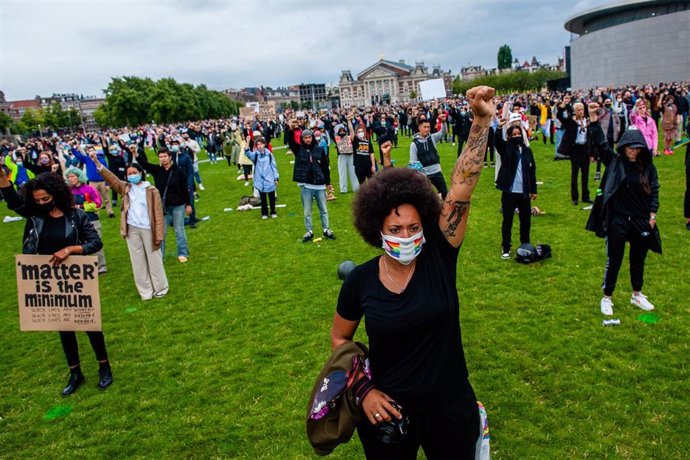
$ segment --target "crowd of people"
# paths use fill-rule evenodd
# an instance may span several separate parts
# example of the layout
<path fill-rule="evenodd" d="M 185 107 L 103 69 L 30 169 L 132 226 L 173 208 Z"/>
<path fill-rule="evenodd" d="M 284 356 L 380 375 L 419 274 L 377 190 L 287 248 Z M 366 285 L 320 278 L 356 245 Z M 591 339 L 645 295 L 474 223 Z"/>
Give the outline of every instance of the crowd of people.
<path fill-rule="evenodd" d="M 127 242 L 136 290 L 143 301 L 163 297 L 170 291 L 164 264 L 167 228 L 173 227 L 178 263 L 187 263 L 191 253 L 186 229 L 198 225 L 195 203 L 205 189 L 198 164 L 206 159 L 212 164 L 224 160 L 253 190 L 259 201 L 262 219 L 277 218 L 276 199 L 280 176 L 271 141 L 282 135 L 293 159 L 292 181 L 299 185 L 305 231 L 303 243 L 316 239 L 311 217 L 315 200 L 324 239 L 336 240 L 328 215 L 328 202 L 337 199 L 330 170 L 338 169 L 338 193 L 358 192 L 353 203 L 356 227 L 367 242 L 384 249 L 384 254 L 356 269 L 343 286 L 332 331 L 333 347 L 351 340 L 362 316 L 367 318 L 373 369 L 391 369 L 390 373 L 368 376 L 369 397 L 361 402 L 366 418 L 358 428 L 367 455 L 385 456 L 388 448 L 377 443 L 373 426 L 402 416 L 400 406 L 422 427 L 399 452 L 416 451 L 421 444 L 433 452 L 450 452 L 475 434 L 477 411 L 462 354 L 448 351 L 459 343 L 455 262 L 466 228 L 471 196 L 483 168 L 495 168 L 492 178 L 502 197 L 501 259 L 512 258 L 512 226 L 516 212 L 519 219 L 521 248 L 531 246 L 532 201 L 537 199 L 537 163 L 531 143 L 553 144 L 553 159 L 571 161 L 571 203 L 593 205 L 587 227 L 606 240 L 607 257 L 600 310 L 606 316 L 613 315 L 613 294 L 627 241 L 630 245 L 631 303 L 646 311 L 656 308 L 642 292 L 645 257 L 648 251 L 662 252 L 657 222 L 659 180 L 654 157 L 673 154 L 688 129 L 688 82 L 576 91 L 544 91 L 539 93 L 496 95 L 491 88 L 473 89 L 466 96 L 437 101 L 315 111 L 288 110 L 267 120 L 233 118 L 157 126 L 151 125 L 94 132 L 1 140 L 0 191 L 9 208 L 28 218 L 23 253 L 51 255 L 60 264 L 72 254 L 97 254 L 100 274 L 107 274 L 99 210 L 112 219 L 120 202 L 120 233 Z M 428 325 L 447 324 L 436 347 L 410 349 L 410 354 L 430 366 L 414 378 L 404 373 L 404 358 L 381 339 L 392 334 L 380 321 L 393 319 L 403 325 L 409 317 L 427 321 L 419 311 L 428 290 L 432 300 L 446 292 L 443 316 L 438 313 Z M 71 395 L 84 381 L 73 331 L 60 333 L 71 376 L 62 394 Z M 433 433 L 448 421 L 435 417 L 448 409 L 450 402 L 461 406 L 467 417 L 457 424 L 453 445 L 444 445 Z M 107 388 L 113 381 L 102 333 L 88 333 L 100 366 L 99 388 Z M 439 143 L 457 144 L 457 156 L 449 187 L 441 166 Z M 404 136 L 410 139 L 408 167 L 392 168 L 391 153 Z M 690 156 L 686 147 L 685 227 L 690 231 Z M 590 194 L 589 165 L 596 165 L 597 194 Z M 400 318 L 388 318 L 389 305 L 396 305 L 406 311 Z M 449 367 L 437 368 L 429 356 L 446 356 Z M 441 285 L 429 274 L 443 273 Z M 76 231 L 63 231 L 66 219 Z M 147 151 L 157 155 L 157 162 L 150 162 Z M 663 150 L 657 145 L 661 129 Z M 436 402 L 427 407 L 428 395 Z M 404 328 L 394 334 L 408 334 Z"/>

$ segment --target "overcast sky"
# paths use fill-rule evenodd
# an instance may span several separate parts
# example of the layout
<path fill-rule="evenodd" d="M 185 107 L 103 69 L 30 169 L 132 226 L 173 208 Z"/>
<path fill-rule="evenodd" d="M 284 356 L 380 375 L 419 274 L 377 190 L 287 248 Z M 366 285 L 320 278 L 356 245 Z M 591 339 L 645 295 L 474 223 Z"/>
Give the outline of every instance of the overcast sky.
<path fill-rule="evenodd" d="M 100 96 L 112 76 L 134 75 L 156 79 L 171 76 L 181 82 L 204 83 L 214 90 L 250 86 L 285 86 L 304 82 L 337 83 L 342 70 L 349 69 L 355 75 L 377 61 L 381 55 L 388 60 L 424 61 L 427 66 L 438 65 L 454 74 L 468 64 L 495 68 L 498 48 L 505 43 L 511 46 L 514 56 L 523 61 L 534 56 L 542 62 L 555 63 L 570 39 L 562 25 L 568 18 L 587 9 L 605 4 L 611 0 L 437 0 L 428 1 L 388 0 L 346 1 L 324 0 L 98 0 L 68 1 L 0 0 L 0 87 L 8 100 L 25 99 L 57 93 L 74 93 Z"/>

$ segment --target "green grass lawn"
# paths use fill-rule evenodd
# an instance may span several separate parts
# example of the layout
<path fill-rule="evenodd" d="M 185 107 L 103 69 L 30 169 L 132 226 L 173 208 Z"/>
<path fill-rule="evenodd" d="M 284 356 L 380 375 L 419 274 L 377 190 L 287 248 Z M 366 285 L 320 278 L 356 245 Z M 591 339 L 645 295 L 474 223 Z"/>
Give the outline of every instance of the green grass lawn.
<path fill-rule="evenodd" d="M 169 233 L 166 266 L 172 289 L 167 297 L 142 303 L 134 286 L 126 244 L 118 234 L 118 219 L 103 219 L 105 249 L 109 271 L 101 280 L 103 326 L 116 382 L 105 393 L 95 389 L 97 365 L 85 334 L 78 334 L 87 384 L 70 398 L 59 396 L 68 375 L 57 333 L 19 332 L 13 254 L 21 252 L 22 222 L 0 224 L 3 249 L 0 259 L 0 277 L 4 280 L 0 311 L 0 458 L 134 457 L 185 458 L 315 458 L 305 436 L 306 403 L 313 381 L 330 351 L 329 330 L 341 282 L 336 277 L 337 264 L 348 258 L 360 264 L 380 252 L 363 243 L 351 224 L 351 193 L 327 204 L 336 240 L 302 244 L 304 228 L 298 187 L 291 181 L 292 167 L 285 149 L 276 151 L 280 177 L 278 219 L 260 220 L 260 211 L 224 212 L 225 207 L 236 208 L 240 197 L 251 192 L 226 163 L 200 165 L 205 187 L 196 212 L 211 219 L 187 232 L 191 255 L 187 265 L 177 263 L 173 236 Z M 493 186 L 493 169 L 485 169 L 473 200 L 467 237 L 460 254 L 457 286 L 461 303 L 462 330 L 471 382 L 489 414 L 494 459 L 625 458 L 685 459 L 690 448 L 688 378 L 690 331 L 687 233 L 682 214 L 684 183 L 682 153 L 656 159 L 661 182 L 659 222 L 665 255 L 648 255 L 645 290 L 662 321 L 652 325 L 637 320 L 641 311 L 629 305 L 630 288 L 627 258 L 620 275 L 614 310 L 622 325 L 603 328 L 598 306 L 605 259 L 604 241 L 583 229 L 589 213 L 569 203 L 569 162 L 553 162 L 553 147 L 534 142 L 538 180 L 543 181 L 536 204 L 547 214 L 533 219 L 532 242 L 552 244 L 554 258 L 528 267 L 500 259 L 500 194 Z M 357 439 L 337 449 L 331 458 L 363 458 Z M 440 150 L 447 181 L 454 161 L 456 147 L 442 143 Z M 407 164 L 409 139 L 405 138 L 393 153 L 399 164 Z M 52 407 L 71 405 L 71 414 L 48 421 L 45 416 Z M 317 237 L 322 229 L 314 206 L 314 224 Z M 332 175 L 337 190 L 337 161 L 332 159 Z M 518 223 L 516 218 L 513 241 L 518 244 Z M 0 216 L 11 215 L 2 203 Z M 367 340 L 360 326 L 359 340 Z"/>

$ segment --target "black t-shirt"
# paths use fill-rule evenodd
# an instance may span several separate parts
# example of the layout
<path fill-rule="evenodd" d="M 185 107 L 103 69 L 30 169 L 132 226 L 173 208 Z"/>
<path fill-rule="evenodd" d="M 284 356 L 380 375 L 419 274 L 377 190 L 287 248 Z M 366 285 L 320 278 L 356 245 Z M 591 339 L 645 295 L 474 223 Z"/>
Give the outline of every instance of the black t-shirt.
<path fill-rule="evenodd" d="M 372 164 L 370 156 L 374 152 L 372 144 L 370 140 L 361 141 L 359 138 L 355 137 L 353 140 L 353 144 L 354 156 L 353 162 L 354 166 L 359 167 L 366 167 L 370 168 Z"/>
<path fill-rule="evenodd" d="M 340 292 L 337 308 L 338 314 L 346 320 L 359 321 L 364 315 L 366 330 L 369 340 L 372 381 L 379 389 L 404 405 L 424 404 L 425 402 L 449 400 L 461 392 L 467 379 L 467 371 L 461 339 L 459 320 L 459 303 L 456 285 L 456 268 L 459 249 L 451 247 L 436 224 L 429 228 L 424 228 L 426 241 L 417 259 L 415 270 L 406 290 L 399 295 L 390 291 L 379 280 L 379 256 L 357 267 L 345 281 Z"/>
<path fill-rule="evenodd" d="M 44 220 L 44 224 L 42 228 L 41 233 L 38 240 L 37 253 L 44 255 L 51 255 L 60 250 L 74 243 L 73 241 L 67 241 L 65 234 L 66 218 L 63 216 L 56 218 L 46 215 Z"/>

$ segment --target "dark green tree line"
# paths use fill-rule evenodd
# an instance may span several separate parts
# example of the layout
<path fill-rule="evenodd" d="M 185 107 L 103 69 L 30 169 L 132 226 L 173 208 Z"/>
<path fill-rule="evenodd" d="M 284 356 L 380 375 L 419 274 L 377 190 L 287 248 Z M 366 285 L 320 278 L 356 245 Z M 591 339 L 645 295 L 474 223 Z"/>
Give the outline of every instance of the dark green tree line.
<path fill-rule="evenodd" d="M 135 126 L 153 121 L 157 123 L 167 123 L 225 117 L 237 114 L 239 110 L 237 101 L 232 101 L 221 92 L 210 90 L 204 85 L 194 85 L 187 83 L 180 83 L 170 77 L 154 81 L 149 78 L 142 78 L 134 76 L 114 77 L 104 92 L 107 100 L 97 110 L 94 115 L 98 124 L 107 127 Z"/>

